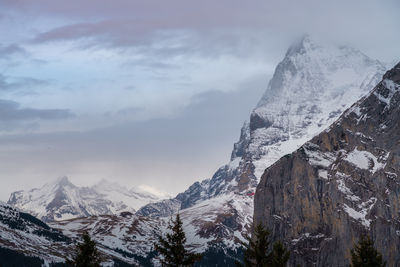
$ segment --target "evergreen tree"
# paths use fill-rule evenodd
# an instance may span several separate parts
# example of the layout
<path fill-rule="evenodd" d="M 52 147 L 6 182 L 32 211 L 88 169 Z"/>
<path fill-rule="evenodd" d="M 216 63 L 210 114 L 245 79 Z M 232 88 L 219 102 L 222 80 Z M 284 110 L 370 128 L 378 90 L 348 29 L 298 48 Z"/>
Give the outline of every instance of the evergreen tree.
<path fill-rule="evenodd" d="M 201 259 L 201 254 L 191 253 L 187 250 L 185 248 L 186 239 L 184 231 L 183 232 L 182 222 L 178 213 L 174 222 L 172 217 L 168 227 L 171 231 L 171 233 L 167 233 L 165 238 L 159 236 L 158 243 L 155 244 L 155 250 L 162 256 L 160 259 L 162 266 L 172 266 L 176 267 L 187 266 L 193 266 L 195 262 Z"/>
<path fill-rule="evenodd" d="M 254 230 L 254 239 L 247 235 L 246 238 L 249 244 L 243 244 L 246 248 L 244 251 L 244 257 L 243 264 L 239 262 L 235 262 L 239 266 L 250 267 L 255 266 L 259 267 L 263 266 L 267 266 L 270 261 L 270 253 L 268 253 L 269 245 L 270 245 L 269 238 L 270 232 L 266 229 L 259 223 Z"/>
<path fill-rule="evenodd" d="M 101 265 L 102 259 L 98 250 L 97 250 L 95 241 L 91 240 L 90 236 L 86 231 L 82 236 L 83 242 L 77 245 L 75 249 L 75 254 L 72 260 L 68 259 L 67 260 L 66 262 L 68 266 L 81 267 L 100 267 Z"/>
<path fill-rule="evenodd" d="M 386 265 L 383 261 L 381 253 L 376 250 L 373 245 L 373 243 L 370 237 L 367 237 L 363 236 L 351 251 L 351 260 L 352 262 L 350 266 L 353 267 L 383 267 Z"/>
<path fill-rule="evenodd" d="M 236 261 L 236 265 L 242 267 L 285 267 L 289 259 L 290 253 L 284 246 L 281 242 L 276 242 L 270 252 L 269 230 L 264 228 L 260 223 L 254 228 L 254 234 L 253 238 L 247 236 L 246 238 L 248 242 L 243 244 L 245 246 L 243 263 L 237 262 Z"/>
<path fill-rule="evenodd" d="M 271 267 L 284 267 L 286 266 L 290 256 L 290 252 L 285 248 L 282 242 L 279 241 L 274 244 L 271 254 Z"/>

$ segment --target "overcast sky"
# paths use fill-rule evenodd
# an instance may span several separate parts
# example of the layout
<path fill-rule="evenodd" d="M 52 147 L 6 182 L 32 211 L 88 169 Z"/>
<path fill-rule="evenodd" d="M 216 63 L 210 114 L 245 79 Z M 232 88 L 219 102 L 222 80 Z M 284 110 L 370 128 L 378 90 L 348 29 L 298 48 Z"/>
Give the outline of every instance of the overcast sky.
<path fill-rule="evenodd" d="M 241 126 L 264 91 L 276 65 L 283 57 L 287 48 L 293 40 L 306 33 L 356 47 L 371 57 L 386 62 L 393 62 L 400 57 L 400 0 L 324 1 L 273 1 L 205 0 L 201 1 L 175 0 L 161 1 L 145 0 L 73 0 L 65 1 L 43 0 L 0 0 L 0 199 L 7 200 L 11 191 L 39 186 L 66 174 L 77 185 L 89 185 L 103 178 L 131 186 L 147 185 L 173 195 L 184 190 L 195 181 L 209 178 L 217 168 L 229 160 L 233 144 L 238 139 Z"/>

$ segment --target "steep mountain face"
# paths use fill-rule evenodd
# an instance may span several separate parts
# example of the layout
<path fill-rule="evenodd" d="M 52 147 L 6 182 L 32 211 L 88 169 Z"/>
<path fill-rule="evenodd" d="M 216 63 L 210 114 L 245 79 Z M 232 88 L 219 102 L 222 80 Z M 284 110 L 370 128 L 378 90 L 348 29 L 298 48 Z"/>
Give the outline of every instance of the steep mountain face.
<path fill-rule="evenodd" d="M 51 228 L 46 224 L 34 217 L 26 213 L 20 212 L 14 208 L 1 202 L 0 204 L 0 253 L 2 256 L 1 261 L 4 266 L 24 266 L 18 264 L 24 263 L 27 266 L 40 266 L 46 262 L 59 262 L 63 261 L 64 255 L 61 251 L 66 251 L 71 240 L 56 229 Z M 22 255 L 28 255 L 28 257 Z"/>
<path fill-rule="evenodd" d="M 230 162 L 218 170 L 211 179 L 195 183 L 184 192 L 177 195 L 172 207 L 168 208 L 163 205 L 163 212 L 168 209 L 174 211 L 190 207 L 203 200 L 212 198 L 222 194 L 233 192 L 252 192 L 258 183 L 262 173 L 269 166 L 284 155 L 292 152 L 332 123 L 349 107 L 355 102 L 370 91 L 380 80 L 385 70 L 384 65 L 377 61 L 371 59 L 359 51 L 348 47 L 340 47 L 329 44 L 323 44 L 313 41 L 309 36 L 305 36 L 299 42 L 292 45 L 288 50 L 284 58 L 278 65 L 265 93 L 252 113 L 249 122 L 245 122 L 241 131 L 240 139 L 234 146 Z M 160 216 L 159 207 L 153 209 L 152 204 L 137 211 L 140 215 Z M 180 203 L 178 208 L 176 202 Z"/>
<path fill-rule="evenodd" d="M 45 185 L 39 189 L 33 189 L 29 191 L 20 191 L 12 193 L 7 203 L 23 211 L 28 212 L 37 217 L 45 221 L 57 221 L 80 217 L 85 217 L 93 215 L 116 214 L 126 211 L 130 212 L 134 212 L 140 207 L 148 203 L 159 201 L 160 197 L 147 192 L 134 189 L 129 190 L 115 183 L 110 183 L 104 180 L 97 184 L 91 187 L 77 187 L 70 182 L 67 177 L 62 177 L 54 182 Z"/>
<path fill-rule="evenodd" d="M 263 171 L 281 157 L 292 152 L 332 123 L 349 107 L 360 98 L 365 95 L 379 82 L 384 72 L 383 65 L 369 58 L 360 52 L 350 48 L 319 44 L 306 37 L 290 48 L 282 62 L 278 65 L 265 93 L 250 117 L 250 121 L 244 123 L 239 140 L 234 146 L 230 162 L 218 170 L 211 179 L 195 183 L 184 192 L 171 199 L 149 204 L 139 209 L 136 214 L 138 221 L 149 229 L 153 227 L 152 224 L 164 225 L 171 215 L 179 211 L 183 220 L 189 246 L 195 250 L 201 252 L 209 248 L 218 248 L 224 251 L 222 258 L 242 245 L 237 241 L 244 241 L 244 235 L 248 233 L 252 223 L 254 192 Z M 129 238 L 130 248 L 116 242 L 114 246 L 135 255 L 148 255 L 152 248 L 140 245 L 142 240 L 154 240 L 155 232 L 142 230 L 136 238 Z M 83 227 L 95 228 L 100 222 L 94 218 L 80 226 L 71 221 L 66 221 L 52 226 L 65 230 L 67 236 L 71 229 L 79 230 Z M 128 226 L 119 228 L 118 223 L 111 223 L 115 229 L 114 235 L 120 231 L 125 232 Z M 98 242 L 104 243 L 108 234 L 98 235 Z"/>
<path fill-rule="evenodd" d="M 294 266 L 298 264 L 305 266 L 348 266 L 351 246 L 364 234 L 369 233 L 389 266 L 400 266 L 400 257 L 398 253 L 400 246 L 400 219 L 399 215 L 400 199 L 400 81 L 400 63 L 384 75 L 383 79 L 371 93 L 352 106 L 332 125 L 293 153 L 282 158 L 266 170 L 257 188 L 255 197 L 254 218 L 255 223 L 262 223 L 271 229 L 273 240 L 284 240 L 293 252 L 290 264 Z"/>

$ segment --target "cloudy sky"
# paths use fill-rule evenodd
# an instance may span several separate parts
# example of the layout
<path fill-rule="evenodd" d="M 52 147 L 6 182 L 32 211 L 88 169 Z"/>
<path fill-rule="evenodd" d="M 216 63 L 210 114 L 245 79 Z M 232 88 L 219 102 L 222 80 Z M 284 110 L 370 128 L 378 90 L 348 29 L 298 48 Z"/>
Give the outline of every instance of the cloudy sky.
<path fill-rule="evenodd" d="M 145 0 L 74 0 L 64 1 L 42 0 L 0 0 L 0 199 L 7 200 L 11 191 L 39 186 L 66 174 L 77 185 L 89 185 L 102 178 L 120 182 L 128 187 L 146 185 L 173 195 L 183 190 L 195 181 L 210 177 L 217 168 L 228 161 L 233 144 L 239 136 L 240 127 L 260 98 L 276 65 L 283 56 L 290 43 L 304 33 L 355 46 L 371 57 L 390 63 L 400 57 L 400 36 L 397 28 L 400 24 L 400 2 L 396 0 L 330 1 L 273 1 L 205 0 L 201 1 L 173 0 L 163 1 Z"/>

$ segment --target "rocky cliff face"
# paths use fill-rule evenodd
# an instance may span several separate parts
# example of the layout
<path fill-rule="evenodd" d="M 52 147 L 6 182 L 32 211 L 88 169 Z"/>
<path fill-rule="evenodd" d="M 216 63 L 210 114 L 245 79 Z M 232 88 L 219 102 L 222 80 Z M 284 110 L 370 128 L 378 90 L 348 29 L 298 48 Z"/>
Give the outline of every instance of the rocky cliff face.
<path fill-rule="evenodd" d="M 299 263 L 303 266 L 349 266 L 350 249 L 362 234 L 370 234 L 376 246 L 382 253 L 389 266 L 398 266 L 400 262 L 400 220 L 399 216 L 400 198 L 400 63 L 385 74 L 383 79 L 371 93 L 356 103 L 326 130 L 315 137 L 293 153 L 283 157 L 265 171 L 255 193 L 254 222 L 263 224 L 271 229 L 274 240 L 284 240 L 293 252 L 290 262 L 292 267 Z"/>

